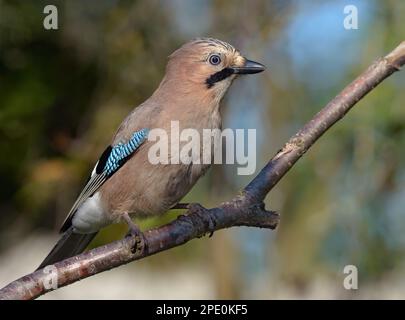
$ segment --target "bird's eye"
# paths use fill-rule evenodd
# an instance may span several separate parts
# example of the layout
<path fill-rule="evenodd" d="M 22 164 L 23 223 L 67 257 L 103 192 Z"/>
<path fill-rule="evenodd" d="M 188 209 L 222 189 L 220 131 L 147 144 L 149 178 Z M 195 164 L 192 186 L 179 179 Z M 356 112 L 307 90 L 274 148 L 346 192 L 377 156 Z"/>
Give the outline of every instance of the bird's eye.
<path fill-rule="evenodd" d="M 209 60 L 210 64 L 215 65 L 217 65 L 221 63 L 221 57 L 219 55 L 213 54 L 215 55 L 211 55 L 209 58 Z"/>

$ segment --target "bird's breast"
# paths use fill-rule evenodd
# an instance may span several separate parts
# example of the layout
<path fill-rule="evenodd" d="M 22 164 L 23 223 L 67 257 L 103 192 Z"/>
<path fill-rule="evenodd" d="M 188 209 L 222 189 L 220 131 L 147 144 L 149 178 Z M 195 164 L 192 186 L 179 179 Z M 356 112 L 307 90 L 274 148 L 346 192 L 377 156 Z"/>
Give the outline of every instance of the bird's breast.
<path fill-rule="evenodd" d="M 190 190 L 198 180 L 207 170 L 212 162 L 213 151 L 209 162 L 204 157 L 204 131 L 219 129 L 221 125 L 221 117 L 217 113 L 198 115 L 194 114 L 187 118 L 172 118 L 159 128 L 167 133 L 154 141 L 149 140 L 143 144 L 130 160 L 108 180 L 101 188 L 101 194 L 106 207 L 112 218 L 116 219 L 124 212 L 132 213 L 136 216 L 150 216 L 164 213 L 181 200 Z M 157 151 L 156 144 L 167 145 L 167 161 L 156 161 L 151 153 L 151 149 Z M 212 151 L 214 150 L 214 135 L 209 143 Z M 187 130 L 195 132 L 187 139 Z M 199 139 L 191 139 L 194 134 L 200 135 Z M 193 156 L 193 150 L 197 151 Z"/>

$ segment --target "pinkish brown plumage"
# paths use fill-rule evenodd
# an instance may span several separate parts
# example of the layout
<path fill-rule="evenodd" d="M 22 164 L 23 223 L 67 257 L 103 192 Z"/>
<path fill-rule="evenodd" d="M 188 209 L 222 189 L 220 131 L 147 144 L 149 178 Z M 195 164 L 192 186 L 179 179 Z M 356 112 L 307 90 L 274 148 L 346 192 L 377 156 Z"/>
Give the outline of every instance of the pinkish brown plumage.
<path fill-rule="evenodd" d="M 245 59 L 232 45 L 219 40 L 208 38 L 202 38 L 190 41 L 170 55 L 164 78 L 152 96 L 129 114 L 118 129 L 112 141 L 112 147 L 120 142 L 129 140 L 133 133 L 145 128 L 151 130 L 158 128 L 166 130 L 170 142 L 171 121 L 178 121 L 180 130 L 190 128 L 195 129 L 202 134 L 202 129 L 217 129 L 221 128 L 220 102 L 232 82 L 238 74 L 256 73 L 265 70 L 262 65 Z M 95 191 L 92 195 L 80 200 L 72 209 L 63 226 L 64 233 L 61 239 L 43 262 L 39 268 L 79 253 L 83 250 L 99 230 L 109 224 L 124 220 L 134 227 L 130 221 L 128 216 L 148 216 L 162 214 L 167 211 L 186 195 L 196 182 L 209 168 L 209 164 L 153 164 L 149 161 L 148 152 L 154 142 L 147 140 L 138 148 L 133 156 L 127 161 Z M 93 171 L 92 178 L 97 172 Z M 185 142 L 179 142 L 180 146 Z"/>

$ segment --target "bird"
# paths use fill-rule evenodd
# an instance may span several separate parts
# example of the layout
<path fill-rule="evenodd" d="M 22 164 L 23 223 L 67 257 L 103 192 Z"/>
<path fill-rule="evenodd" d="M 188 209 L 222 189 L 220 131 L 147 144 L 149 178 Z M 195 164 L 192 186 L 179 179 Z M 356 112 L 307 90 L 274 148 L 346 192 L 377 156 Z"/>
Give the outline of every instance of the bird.
<path fill-rule="evenodd" d="M 123 222 L 127 223 L 131 233 L 139 235 L 141 230 L 131 219 L 135 217 L 141 218 L 164 214 L 175 206 L 187 194 L 197 181 L 210 168 L 210 163 L 194 161 L 190 163 L 151 163 L 148 157 L 149 151 L 154 142 L 148 138 L 153 129 L 159 128 L 167 132 L 168 140 L 177 138 L 170 135 L 172 121 L 177 121 L 180 130 L 191 128 L 201 132 L 205 129 L 221 129 L 222 124 L 220 109 L 220 103 L 231 84 L 240 75 L 260 73 L 265 70 L 264 65 L 246 58 L 233 46 L 226 42 L 212 38 L 196 38 L 185 43 L 168 57 L 165 74 L 158 87 L 147 100 L 132 110 L 119 126 L 109 145 L 98 160 L 88 180 L 62 225 L 60 239 L 40 265 L 37 270 L 83 252 L 99 231 L 110 224 Z"/>

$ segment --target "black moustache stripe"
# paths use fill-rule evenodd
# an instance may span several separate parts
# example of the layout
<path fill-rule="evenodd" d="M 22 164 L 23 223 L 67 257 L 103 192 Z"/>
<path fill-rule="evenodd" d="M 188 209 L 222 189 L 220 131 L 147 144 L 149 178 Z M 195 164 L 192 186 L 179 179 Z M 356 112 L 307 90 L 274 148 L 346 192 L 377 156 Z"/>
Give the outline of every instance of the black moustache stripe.
<path fill-rule="evenodd" d="M 208 88 L 211 88 L 215 83 L 223 80 L 227 78 L 233 74 L 235 72 L 230 68 L 225 68 L 213 74 L 208 78 L 205 81 Z"/>

